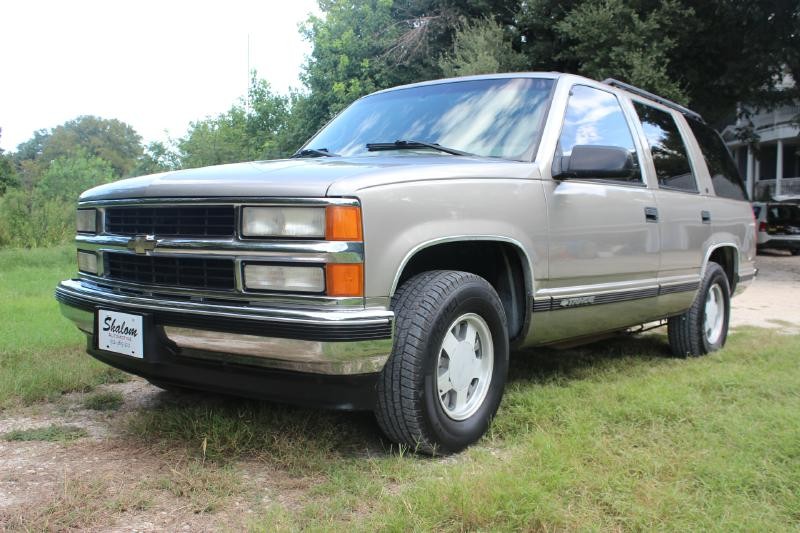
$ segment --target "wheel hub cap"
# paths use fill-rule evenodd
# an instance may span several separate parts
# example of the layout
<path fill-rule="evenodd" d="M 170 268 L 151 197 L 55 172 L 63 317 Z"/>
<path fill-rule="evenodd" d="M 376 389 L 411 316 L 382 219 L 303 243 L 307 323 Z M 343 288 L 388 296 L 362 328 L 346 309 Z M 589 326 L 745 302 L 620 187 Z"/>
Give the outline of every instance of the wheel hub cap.
<path fill-rule="evenodd" d="M 471 416 L 480 408 L 487 394 L 493 370 L 493 351 L 492 336 L 487 324 L 479 315 L 468 313 L 457 318 L 448 329 L 439 352 L 437 364 L 437 388 L 439 401 L 447 416 L 455 420 L 462 420 Z"/>
<path fill-rule="evenodd" d="M 725 301 L 723 297 L 722 290 L 719 285 L 716 284 L 711 286 L 707 294 L 704 311 L 704 332 L 706 340 L 709 344 L 716 344 L 719 340 L 722 334 L 724 324 L 725 312 Z"/>

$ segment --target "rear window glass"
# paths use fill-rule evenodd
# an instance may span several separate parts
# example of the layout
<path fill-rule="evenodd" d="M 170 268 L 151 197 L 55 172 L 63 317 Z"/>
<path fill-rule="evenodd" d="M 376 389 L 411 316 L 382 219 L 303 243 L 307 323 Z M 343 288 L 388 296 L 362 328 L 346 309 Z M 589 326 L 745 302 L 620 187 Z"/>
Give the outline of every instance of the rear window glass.
<path fill-rule="evenodd" d="M 695 178 L 688 157 L 686 147 L 674 119 L 671 114 L 644 104 L 635 101 L 634 106 L 641 122 L 648 141 L 660 187 L 690 192 L 698 192 Z"/>
<path fill-rule="evenodd" d="M 724 143 L 718 134 L 708 126 L 692 119 L 686 119 L 702 151 L 712 182 L 716 195 L 720 197 L 746 201 L 747 197 L 745 186 L 737 167 Z"/>
<path fill-rule="evenodd" d="M 767 212 L 767 222 L 775 224 L 785 224 L 800 225 L 800 206 L 794 205 L 769 205 Z"/>

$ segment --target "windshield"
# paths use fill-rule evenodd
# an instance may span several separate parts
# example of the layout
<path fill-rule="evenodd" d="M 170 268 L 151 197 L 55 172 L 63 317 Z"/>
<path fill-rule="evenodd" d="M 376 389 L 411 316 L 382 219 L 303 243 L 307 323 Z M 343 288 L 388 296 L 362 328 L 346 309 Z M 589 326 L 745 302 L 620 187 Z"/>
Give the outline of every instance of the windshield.
<path fill-rule="evenodd" d="M 537 141 L 554 80 L 538 78 L 511 78 L 462 81 L 395 90 L 365 97 L 355 102 L 308 142 L 305 147 L 347 156 L 368 154 L 367 143 L 393 143 L 399 140 L 410 140 L 436 144 L 475 155 L 519 160 L 524 157 Z M 422 146 L 414 150 L 428 150 Z"/>

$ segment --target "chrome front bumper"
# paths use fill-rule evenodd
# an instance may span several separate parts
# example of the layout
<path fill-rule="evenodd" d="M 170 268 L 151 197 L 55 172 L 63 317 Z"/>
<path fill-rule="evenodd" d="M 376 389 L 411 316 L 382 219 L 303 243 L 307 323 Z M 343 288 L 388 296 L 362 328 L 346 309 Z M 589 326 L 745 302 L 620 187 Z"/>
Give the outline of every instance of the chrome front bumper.
<path fill-rule="evenodd" d="M 56 288 L 56 298 L 60 302 L 62 314 L 73 322 L 93 340 L 95 332 L 95 317 L 97 309 L 115 310 L 148 316 L 154 330 L 153 334 L 164 341 L 154 351 L 166 350 L 174 354 L 176 360 L 203 360 L 316 374 L 339 375 L 369 374 L 380 370 L 390 355 L 393 335 L 393 315 L 392 311 L 355 308 L 318 311 L 293 310 L 247 305 L 231 305 L 211 304 L 187 300 L 153 298 L 121 294 L 102 289 L 80 280 L 65 280 Z"/>

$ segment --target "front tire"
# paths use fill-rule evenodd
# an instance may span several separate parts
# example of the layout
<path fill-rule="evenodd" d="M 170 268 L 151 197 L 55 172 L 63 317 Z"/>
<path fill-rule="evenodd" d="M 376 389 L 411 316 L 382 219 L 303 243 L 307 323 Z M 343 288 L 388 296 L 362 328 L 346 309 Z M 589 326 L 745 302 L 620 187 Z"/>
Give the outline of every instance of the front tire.
<path fill-rule="evenodd" d="M 668 324 L 668 338 L 674 355 L 678 357 L 701 356 L 720 349 L 724 346 L 728 331 L 730 311 L 730 288 L 726 274 L 719 264 L 710 261 L 707 266 L 700 288 L 691 307 L 686 313 L 669 319 Z"/>
<path fill-rule="evenodd" d="M 486 431 L 500 404 L 508 370 L 509 344 L 505 312 L 497 293 L 485 279 L 470 273 L 455 271 L 432 271 L 420 274 L 406 281 L 394 296 L 392 303 L 396 316 L 396 330 L 393 352 L 382 371 L 378 384 L 378 400 L 376 415 L 381 428 L 388 438 L 415 451 L 430 454 L 445 454 L 458 452 L 481 438 Z"/>

